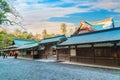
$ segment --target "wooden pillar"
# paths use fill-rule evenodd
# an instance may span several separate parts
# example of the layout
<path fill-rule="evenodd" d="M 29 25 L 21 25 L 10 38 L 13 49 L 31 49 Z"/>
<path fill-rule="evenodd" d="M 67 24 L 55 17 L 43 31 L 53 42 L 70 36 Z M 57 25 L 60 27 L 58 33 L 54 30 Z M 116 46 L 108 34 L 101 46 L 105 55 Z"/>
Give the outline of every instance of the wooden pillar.
<path fill-rule="evenodd" d="M 64 50 L 64 55 L 65 53 L 64 58 L 65 56 L 65 62 L 66 60 L 66 50 Z"/>
<path fill-rule="evenodd" d="M 94 44 L 91 44 L 92 48 L 93 55 L 94 63 L 96 62 L 95 59 L 95 51 Z"/>
<path fill-rule="evenodd" d="M 71 63 L 71 59 L 70 50 L 70 46 L 68 46 L 69 54 L 69 58 Z"/>
<path fill-rule="evenodd" d="M 44 45 L 45 49 L 44 50 L 44 55 L 47 60 L 47 55 L 45 51 L 46 51 L 46 49 L 47 45 Z"/>
<path fill-rule="evenodd" d="M 34 48 L 32 49 L 33 51 L 33 60 L 34 58 Z"/>
<path fill-rule="evenodd" d="M 59 56 L 58 49 L 56 49 L 56 52 L 57 60 L 59 60 Z"/>
<path fill-rule="evenodd" d="M 77 51 L 77 45 L 75 45 L 76 55 L 76 60 L 78 63 Z"/>
<path fill-rule="evenodd" d="M 120 66 L 120 54 L 119 49 L 120 45 L 119 48 L 117 45 L 117 51 L 116 49 L 117 53 L 117 65 Z"/>
<path fill-rule="evenodd" d="M 114 43 L 114 47 L 113 50 L 114 48 L 113 52 L 113 56 L 114 60 L 113 58 L 114 61 L 112 61 L 118 65 L 119 62 L 118 57 L 117 49 L 117 45 L 118 44 Z"/>
<path fill-rule="evenodd" d="M 39 56 L 38 47 L 39 46 L 35 47 L 36 49 L 37 54 L 36 52 L 37 55 L 37 59 L 39 59 Z"/>

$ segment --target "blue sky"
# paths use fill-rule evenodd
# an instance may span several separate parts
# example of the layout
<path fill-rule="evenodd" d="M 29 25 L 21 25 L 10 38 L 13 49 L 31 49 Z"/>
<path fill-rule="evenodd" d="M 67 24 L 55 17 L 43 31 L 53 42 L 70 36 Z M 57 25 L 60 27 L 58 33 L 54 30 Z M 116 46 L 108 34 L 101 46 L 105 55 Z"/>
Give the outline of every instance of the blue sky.
<path fill-rule="evenodd" d="M 14 2 L 14 6 L 19 13 L 23 16 L 23 23 L 25 24 L 25 28 L 30 32 L 33 32 L 34 29 L 34 33 L 41 33 L 43 29 L 47 29 L 50 33 L 54 31 L 55 33 L 59 33 L 60 25 L 62 23 L 66 23 L 67 27 L 69 28 L 73 28 L 77 26 L 79 26 L 81 20 L 83 20 L 83 19 L 89 22 L 97 21 L 108 18 L 112 17 L 115 23 L 115 26 L 120 26 L 120 0 L 17 0 Z"/>

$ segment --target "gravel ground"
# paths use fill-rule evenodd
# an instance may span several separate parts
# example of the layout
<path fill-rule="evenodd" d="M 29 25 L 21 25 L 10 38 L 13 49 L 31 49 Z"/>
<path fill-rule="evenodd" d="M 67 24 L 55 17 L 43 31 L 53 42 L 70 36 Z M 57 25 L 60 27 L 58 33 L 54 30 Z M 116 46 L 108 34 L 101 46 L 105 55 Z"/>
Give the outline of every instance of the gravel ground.
<path fill-rule="evenodd" d="M 11 59 L 13 58 L 5 59 L 0 58 L 0 80 L 120 80 L 120 70 L 103 69 L 99 68 L 95 68 L 79 66 L 73 65 L 65 64 L 54 62 L 43 62 L 31 60 Z"/>

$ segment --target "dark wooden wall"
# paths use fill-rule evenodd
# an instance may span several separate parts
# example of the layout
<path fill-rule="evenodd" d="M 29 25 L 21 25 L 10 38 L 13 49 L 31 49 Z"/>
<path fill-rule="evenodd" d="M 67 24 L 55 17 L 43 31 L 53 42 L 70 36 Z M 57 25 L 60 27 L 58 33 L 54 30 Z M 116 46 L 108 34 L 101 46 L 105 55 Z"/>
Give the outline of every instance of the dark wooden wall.
<path fill-rule="evenodd" d="M 69 49 L 57 49 L 57 60 L 64 61 L 69 61 L 70 59 L 70 53 Z"/>
<path fill-rule="evenodd" d="M 44 50 L 39 50 L 38 53 L 38 57 L 39 59 L 46 58 L 47 60 L 47 53 L 46 55 Z"/>
<path fill-rule="evenodd" d="M 112 66 L 120 66 L 120 47 L 116 47 L 112 46 L 114 47 L 95 47 L 81 48 L 77 48 L 76 51 L 76 56 L 70 56 L 70 49 L 66 48 L 68 49 L 57 49 L 58 59 L 59 60 L 64 61 L 68 60 L 74 62 L 86 63 L 95 64 L 103 65 Z"/>

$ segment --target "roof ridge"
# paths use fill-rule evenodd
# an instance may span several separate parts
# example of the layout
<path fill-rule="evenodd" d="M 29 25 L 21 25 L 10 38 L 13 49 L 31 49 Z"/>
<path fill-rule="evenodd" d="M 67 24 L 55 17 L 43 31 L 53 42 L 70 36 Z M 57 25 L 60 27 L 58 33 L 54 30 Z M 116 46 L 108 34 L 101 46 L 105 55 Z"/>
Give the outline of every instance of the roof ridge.
<path fill-rule="evenodd" d="M 31 41 L 38 42 L 38 41 L 26 39 L 20 39 L 16 38 L 13 40 L 17 40 L 26 41 Z"/>
<path fill-rule="evenodd" d="M 66 35 L 58 35 L 60 36 L 56 36 L 48 38 L 44 38 L 43 40 L 55 38 L 64 36 Z"/>
<path fill-rule="evenodd" d="M 92 32 L 84 33 L 76 35 L 72 35 L 68 38 L 73 37 L 84 35 L 96 33 L 104 32 L 114 30 L 120 29 L 120 27 L 114 27 L 116 28 L 105 29 Z"/>

